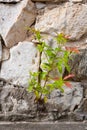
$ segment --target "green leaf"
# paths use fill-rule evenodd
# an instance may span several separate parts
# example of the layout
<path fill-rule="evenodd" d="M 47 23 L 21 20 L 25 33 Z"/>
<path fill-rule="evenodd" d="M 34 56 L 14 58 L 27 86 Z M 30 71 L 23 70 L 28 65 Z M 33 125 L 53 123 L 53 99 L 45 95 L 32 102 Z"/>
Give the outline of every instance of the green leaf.
<path fill-rule="evenodd" d="M 61 87 L 58 89 L 63 93 L 64 93 L 64 89 Z"/>
<path fill-rule="evenodd" d="M 47 101 L 47 97 L 45 95 L 44 100 L 45 104 Z"/>
<path fill-rule="evenodd" d="M 37 39 L 38 39 L 39 42 L 41 38 L 41 36 L 40 31 L 36 30 L 35 29 L 35 34 Z"/>
<path fill-rule="evenodd" d="M 44 51 L 43 50 L 43 49 L 42 45 L 38 44 L 37 47 L 37 48 L 39 51 L 40 52 Z"/>
<path fill-rule="evenodd" d="M 49 93 L 49 90 L 46 86 L 42 88 L 42 93 L 46 95 L 50 94 Z"/>
<path fill-rule="evenodd" d="M 58 89 L 63 86 L 64 82 L 62 78 L 59 79 L 55 81 L 54 80 L 53 86 L 54 84 L 55 88 L 59 88 Z"/>
<path fill-rule="evenodd" d="M 30 85 L 27 89 L 28 92 L 32 92 L 33 88 L 32 84 L 31 87 Z"/>
<path fill-rule="evenodd" d="M 67 42 L 67 40 L 65 39 L 63 34 L 61 33 L 57 35 L 56 40 L 58 44 L 63 44 Z"/>
<path fill-rule="evenodd" d="M 66 69 L 69 73 L 70 71 L 70 66 L 67 64 L 65 64 Z"/>
<path fill-rule="evenodd" d="M 52 82 L 50 85 L 49 82 L 46 86 L 48 89 L 50 94 L 54 89 L 55 89 L 55 88 Z"/>
<path fill-rule="evenodd" d="M 44 70 L 49 70 L 50 72 L 51 68 L 51 67 L 49 63 L 44 63 L 41 65 Z"/>
<path fill-rule="evenodd" d="M 48 72 L 41 72 L 40 75 L 41 79 L 45 80 L 47 73 Z"/>
<path fill-rule="evenodd" d="M 61 52 L 62 51 L 61 47 L 58 47 L 54 49 L 55 53 Z"/>
<path fill-rule="evenodd" d="M 40 97 L 39 92 L 38 91 L 34 91 L 37 101 Z"/>

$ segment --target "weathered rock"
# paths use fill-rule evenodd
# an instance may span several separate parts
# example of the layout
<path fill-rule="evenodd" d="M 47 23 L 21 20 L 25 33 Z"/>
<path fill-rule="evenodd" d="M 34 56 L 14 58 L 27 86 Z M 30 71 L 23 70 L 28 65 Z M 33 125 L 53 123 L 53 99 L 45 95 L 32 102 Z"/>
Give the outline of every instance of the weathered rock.
<path fill-rule="evenodd" d="M 1 77 L 7 80 L 9 80 L 14 84 L 19 84 L 20 86 L 23 85 L 21 86 L 26 86 L 28 85 L 29 73 L 31 71 L 37 71 L 38 67 L 38 57 L 37 50 L 34 44 L 26 41 L 24 42 L 21 43 L 21 42 L 16 46 L 10 49 L 10 59 L 6 61 L 5 60 L 2 64 L 1 75 Z"/>
<path fill-rule="evenodd" d="M 85 115 L 82 111 L 82 113 L 80 112 L 76 112 L 72 114 L 72 115 L 74 119 L 74 121 L 81 121 L 85 120 Z"/>
<path fill-rule="evenodd" d="M 53 0 L 55 1 L 51 0 L 31 0 L 33 1 L 37 2 L 35 1 L 46 2 L 63 2 L 67 0 Z"/>
<path fill-rule="evenodd" d="M 18 112 L 19 114 L 22 113 L 22 114 L 28 112 L 30 109 L 31 111 L 32 105 L 31 106 L 32 102 L 34 106 L 34 101 L 33 103 L 34 99 L 32 98 L 32 94 L 27 94 L 29 93 L 25 90 L 27 89 L 22 88 L 18 86 L 18 87 L 7 83 L 2 87 L 2 89 L 0 93 L 0 100 L 1 108 L 1 112 L 5 114 L 11 113 L 15 113 L 15 116 Z"/>
<path fill-rule="evenodd" d="M 49 102 L 51 103 L 49 104 L 55 104 L 53 105 L 56 110 L 58 105 L 58 109 L 60 112 L 61 113 L 68 110 L 69 111 L 73 111 L 78 107 L 80 103 L 83 98 L 83 88 L 81 86 L 80 82 L 71 82 L 72 86 L 72 88 L 67 88 L 67 86 L 64 87 L 64 91 L 66 92 L 62 93 L 61 93 L 57 90 L 56 90 L 53 92 L 52 93 L 50 96 Z"/>
<path fill-rule="evenodd" d="M 47 10 L 44 14 L 44 15 L 38 17 L 36 23 L 35 28 L 40 30 L 41 32 L 53 34 L 53 32 L 62 32 L 68 35 L 70 35 L 71 40 L 79 40 L 83 35 L 87 34 L 87 12 L 86 14 L 87 10 L 87 5 L 81 4 L 75 4 L 71 5 L 70 3 L 65 3 L 67 4 L 61 5 L 58 7 L 51 10 Z"/>
<path fill-rule="evenodd" d="M 36 4 L 35 4 L 37 9 L 41 9 L 47 6 L 46 5 L 46 4 L 40 2 L 36 2 Z"/>
<path fill-rule="evenodd" d="M 11 97 L 8 96 L 9 94 L 12 90 L 13 86 L 12 85 L 8 85 L 7 87 L 6 85 L 0 93 L 0 99 L 1 107 L 1 111 L 5 112 L 4 113 L 8 111 L 11 111 L 13 106 L 12 102 Z M 6 100 L 7 97 L 7 102 Z"/>
<path fill-rule="evenodd" d="M 80 105 L 79 104 L 79 108 L 74 112 L 74 116 L 76 120 L 80 121 L 83 120 L 87 120 L 87 98 L 83 98 L 83 99 Z"/>
<path fill-rule="evenodd" d="M 53 1 L 53 0 L 31 0 L 35 2 L 39 1 L 38 2 L 67 2 L 67 1 L 70 1 L 70 2 L 83 2 L 84 0 L 55 0 Z M 86 1 L 86 0 L 85 1 Z"/>
<path fill-rule="evenodd" d="M 3 51 L 2 56 L 2 61 L 8 60 L 10 57 L 10 50 L 4 46 L 2 48 L 2 53 Z"/>
<path fill-rule="evenodd" d="M 87 97 L 83 102 L 80 108 L 82 112 L 86 113 L 86 117 L 87 115 Z"/>
<path fill-rule="evenodd" d="M 0 62 L 2 59 L 2 48 L 1 37 L 0 40 Z"/>
<path fill-rule="evenodd" d="M 1 87 L 0 96 L 0 100 L 1 108 L 0 112 L 3 116 L 3 118 L 2 119 L 0 114 L 0 120 L 17 121 L 21 120 L 30 121 L 36 121 L 47 120 L 45 121 L 52 120 L 56 120 L 62 117 L 67 116 L 68 113 L 73 111 L 77 108 L 81 101 L 83 97 L 83 89 L 80 84 L 81 83 L 72 83 L 72 89 L 70 88 L 65 88 L 65 93 L 63 94 L 59 92 L 61 91 L 56 90 L 53 92 L 52 93 L 49 98 L 47 104 L 45 104 L 46 110 L 40 110 L 41 106 L 37 107 L 37 105 L 34 101 L 35 97 L 34 97 L 33 93 L 28 93 L 25 88 L 18 86 L 14 85 L 16 86 L 6 83 Z M 66 117 L 64 118 L 68 119 Z M 38 108 L 40 109 L 37 109 Z"/>
<path fill-rule="evenodd" d="M 4 61 L 5 60 L 9 59 L 9 49 L 7 48 L 3 45 L 3 41 L 1 37 L 0 38 L 0 62 Z"/>
<path fill-rule="evenodd" d="M 81 50 L 79 54 L 76 54 L 72 56 L 72 60 L 69 61 L 69 63 L 71 67 L 71 73 L 75 74 L 75 78 L 72 78 L 76 81 L 87 80 L 87 49 L 82 49 L 84 50 Z"/>
<path fill-rule="evenodd" d="M 86 0 L 31 0 L 35 2 L 35 4 L 39 15 L 36 22 L 35 28 L 40 30 L 47 44 L 49 44 L 53 47 L 57 44 L 53 39 L 55 32 L 62 32 L 68 35 L 71 35 L 71 41 L 66 45 L 71 44 L 68 46 L 74 46 L 74 45 L 78 46 L 82 51 L 78 54 L 72 56 L 74 57 L 70 60 L 71 72 L 75 74 L 75 78 L 72 79 L 77 82 L 71 82 L 73 88 L 68 88 L 64 86 L 65 93 L 61 93 L 59 90 L 55 90 L 48 96 L 48 100 L 45 105 L 41 104 L 37 105 L 34 101 L 35 97 L 34 97 L 33 93 L 28 93 L 26 90 L 27 85 L 28 87 L 29 71 L 38 71 L 38 63 L 39 59 L 37 50 L 36 45 L 30 42 L 24 40 L 28 34 L 26 28 L 27 26 L 31 26 L 34 22 L 36 17 L 34 5 L 30 0 L 0 0 L 0 18 L 1 16 L 0 25 L 0 32 L 5 42 L 6 47 L 0 43 L 0 61 L 2 62 L 1 66 L 0 79 L 0 120 L 17 121 L 43 121 L 63 120 L 68 120 L 74 118 L 69 114 L 77 114 L 77 120 L 81 121 L 87 118 L 87 103 L 87 83 L 85 82 L 87 79 L 87 56 L 86 52 L 87 42 L 87 5 L 82 3 L 86 3 Z M 54 71 L 50 74 L 53 76 L 58 76 L 58 72 L 54 69 Z M 41 63 L 45 62 L 47 58 L 42 55 L 41 59 Z M 60 2 L 66 2 L 71 1 L 72 2 L 64 3 L 63 4 Z M 33 37 L 29 37 L 30 41 Z M 79 3 L 81 4 L 73 4 L 75 3 Z M 25 42 L 19 42 L 23 40 Z M 61 4 L 59 6 L 59 1 Z"/>
<path fill-rule="evenodd" d="M 87 98 L 87 80 L 85 79 L 86 80 L 81 80 L 81 83 L 84 89 L 84 98 Z"/>
<path fill-rule="evenodd" d="M 16 3 L 21 1 L 23 0 L 0 0 L 1 3 Z"/>
<path fill-rule="evenodd" d="M 18 42 L 22 41 L 26 38 L 27 32 L 27 31 L 26 27 L 30 26 L 34 21 L 35 19 L 35 15 L 36 17 L 34 5 L 30 0 L 23 0 L 17 4 L 13 5 L 5 4 L 0 4 L 0 19 L 1 17 L 0 22 L 0 33 L 2 36 L 5 42 L 5 45 L 9 48 L 13 46 L 13 45 L 18 43 Z"/>
<path fill-rule="evenodd" d="M 72 2 L 82 2 L 84 0 L 72 0 Z"/>

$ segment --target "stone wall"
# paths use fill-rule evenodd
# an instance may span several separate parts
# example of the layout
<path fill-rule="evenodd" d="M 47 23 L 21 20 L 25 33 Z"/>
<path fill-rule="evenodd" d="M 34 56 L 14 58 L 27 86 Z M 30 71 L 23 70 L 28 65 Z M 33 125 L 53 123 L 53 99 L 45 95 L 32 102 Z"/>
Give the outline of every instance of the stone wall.
<path fill-rule="evenodd" d="M 63 121 L 67 120 L 72 121 L 80 121 L 87 120 L 87 62 L 87 48 L 86 50 L 87 44 L 87 1 L 85 0 L 28 0 L 0 0 L 0 121 L 21 121 L 50 121 L 59 120 Z M 41 106 L 40 110 L 41 111 L 37 112 L 37 106 L 34 102 L 34 95 L 31 93 L 27 93 L 26 88 L 28 85 L 29 71 L 38 71 L 38 62 L 39 58 L 35 43 L 33 41 L 32 34 L 29 33 L 27 29 L 29 27 L 35 27 L 35 29 L 39 29 L 42 35 L 47 37 L 48 44 L 52 41 L 52 37 L 57 33 L 62 32 L 67 35 L 70 35 L 70 40 L 66 45 L 72 47 L 74 46 L 79 48 L 80 53 L 73 55 L 73 59 L 70 61 L 71 71 L 76 77 L 72 79 L 71 83 L 73 87 L 71 89 L 64 87 L 65 93 L 62 94 L 61 92 L 57 90 L 53 91 L 49 97 L 48 101 L 45 108 L 46 109 L 43 113 L 43 106 Z"/>

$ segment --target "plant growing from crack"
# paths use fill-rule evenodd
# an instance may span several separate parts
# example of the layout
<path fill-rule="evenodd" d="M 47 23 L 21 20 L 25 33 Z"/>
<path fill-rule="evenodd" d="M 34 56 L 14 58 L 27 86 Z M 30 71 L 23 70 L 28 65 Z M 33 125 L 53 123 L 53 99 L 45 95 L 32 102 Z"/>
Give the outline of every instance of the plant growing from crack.
<path fill-rule="evenodd" d="M 39 64 L 38 71 L 36 72 L 30 72 L 30 77 L 29 84 L 28 89 L 27 87 L 28 92 L 33 92 L 35 95 L 35 102 L 43 104 L 47 101 L 48 96 L 53 90 L 58 89 L 62 92 L 64 92 L 63 86 L 66 85 L 67 87 L 71 87 L 71 84 L 67 80 L 75 75 L 71 74 L 70 74 L 64 77 L 63 76 L 62 77 L 64 68 L 70 73 L 70 68 L 68 64 L 69 58 L 72 52 L 76 52 L 77 53 L 79 52 L 77 48 L 74 47 L 74 48 L 67 47 L 63 48 L 64 47 L 66 42 L 67 42 L 68 37 L 61 33 L 57 35 L 54 39 L 56 40 L 57 44 L 57 46 L 53 48 L 44 41 L 39 31 L 37 30 L 32 30 L 34 34 L 35 38 L 37 41 L 37 48 L 39 52 Z M 58 76 L 54 76 L 54 78 L 51 73 L 52 73 L 55 69 L 58 74 Z M 43 53 L 45 56 L 46 62 L 42 63 L 42 57 Z"/>

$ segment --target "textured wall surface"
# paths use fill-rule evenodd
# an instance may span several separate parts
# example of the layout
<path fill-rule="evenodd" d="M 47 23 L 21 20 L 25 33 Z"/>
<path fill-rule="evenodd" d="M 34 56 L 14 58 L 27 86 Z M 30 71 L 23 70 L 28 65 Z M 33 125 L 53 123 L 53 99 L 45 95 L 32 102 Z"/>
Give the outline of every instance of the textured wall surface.
<path fill-rule="evenodd" d="M 68 121 L 80 121 L 87 120 L 87 1 L 85 0 L 31 0 L 0 0 L 0 121 L 53 121 L 58 120 L 63 121 L 67 120 Z M 49 97 L 48 101 L 46 105 L 46 111 L 42 112 L 43 111 L 37 112 L 37 106 L 34 102 L 34 96 L 32 93 L 30 94 L 25 90 L 28 85 L 28 79 L 30 78 L 29 73 L 31 71 L 38 71 L 38 65 L 39 57 L 35 42 L 33 40 L 32 34 L 28 32 L 27 27 L 35 27 L 35 29 L 39 29 L 42 35 L 46 37 L 45 40 L 49 45 L 52 41 L 55 46 L 53 38 L 56 33 L 63 33 L 66 35 L 70 35 L 70 40 L 67 44 L 67 46 L 72 47 L 78 47 L 80 54 L 73 54 L 73 59 L 70 59 L 69 63 L 71 67 L 71 73 L 75 74 L 75 76 L 71 82 L 73 88 L 66 88 L 64 85 L 65 93 L 63 94 L 57 90 L 53 91 Z M 65 129 L 70 130 L 72 130 L 72 126 L 68 129 L 68 125 L 64 125 Z M 85 124 L 83 129 L 83 123 L 81 127 L 81 124 L 78 128 L 84 130 L 85 128 Z M 78 125 L 73 124 L 73 129 L 77 129 Z M 5 129 L 5 126 L 0 126 L 0 130 Z M 59 130 L 63 130 L 63 126 L 61 126 Z M 41 61 L 43 64 L 43 56 Z M 46 129 L 50 126 L 48 125 Z M 8 126 L 9 130 L 11 128 Z M 65 70 L 64 72 L 68 73 Z M 41 108 L 44 106 L 40 106 Z M 42 127 L 43 130 L 43 126 Z"/>

